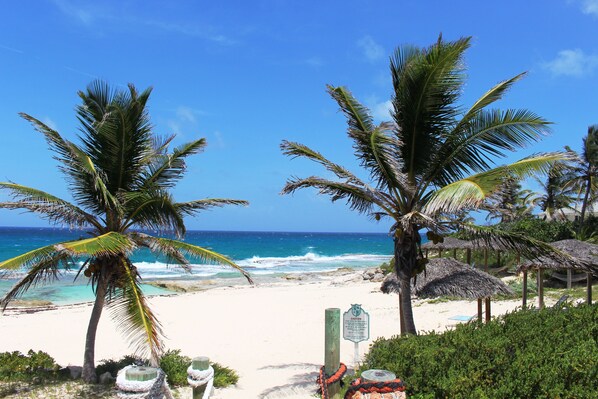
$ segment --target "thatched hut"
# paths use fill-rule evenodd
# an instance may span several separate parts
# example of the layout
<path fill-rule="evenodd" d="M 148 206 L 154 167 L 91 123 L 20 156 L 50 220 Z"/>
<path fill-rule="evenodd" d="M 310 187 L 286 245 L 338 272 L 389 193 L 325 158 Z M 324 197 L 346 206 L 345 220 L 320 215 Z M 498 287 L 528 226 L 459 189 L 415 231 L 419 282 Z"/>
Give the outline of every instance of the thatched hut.
<path fill-rule="evenodd" d="M 414 292 L 416 296 L 424 298 L 431 298 L 443 296 L 448 296 L 466 299 L 478 299 L 478 320 L 482 318 L 482 304 L 481 300 L 499 294 L 513 295 L 513 291 L 499 279 L 484 272 L 451 258 L 439 258 L 430 260 L 426 266 L 426 271 L 417 276 Z M 392 272 L 382 283 L 381 289 L 383 293 L 399 292 L 399 286 L 397 276 Z M 490 320 L 490 302 L 489 299 L 486 303 L 486 320 Z"/>
<path fill-rule="evenodd" d="M 567 286 L 571 289 L 571 270 L 581 271 L 586 273 L 587 297 L 586 302 L 591 305 L 592 299 L 592 274 L 598 270 L 598 245 L 573 239 L 568 239 L 550 243 L 552 247 L 573 257 L 570 262 L 560 262 L 549 256 L 541 256 L 528 261 L 522 264 L 517 270 L 524 273 L 524 307 L 526 303 L 527 291 L 527 271 L 536 269 L 538 281 L 538 299 L 540 308 L 544 306 L 543 297 L 543 271 L 547 269 L 550 270 L 567 270 Z"/>
<path fill-rule="evenodd" d="M 453 257 L 457 258 L 456 257 L 456 251 L 459 249 L 467 249 L 467 255 L 469 261 L 471 256 L 470 254 L 472 246 L 471 242 L 459 239 L 452 237 L 444 237 L 442 242 L 433 243 L 433 241 L 429 241 L 422 245 L 421 247 L 425 252 L 427 258 L 430 250 L 438 250 L 438 258 L 442 257 L 442 252 L 445 250 L 453 250 Z"/>

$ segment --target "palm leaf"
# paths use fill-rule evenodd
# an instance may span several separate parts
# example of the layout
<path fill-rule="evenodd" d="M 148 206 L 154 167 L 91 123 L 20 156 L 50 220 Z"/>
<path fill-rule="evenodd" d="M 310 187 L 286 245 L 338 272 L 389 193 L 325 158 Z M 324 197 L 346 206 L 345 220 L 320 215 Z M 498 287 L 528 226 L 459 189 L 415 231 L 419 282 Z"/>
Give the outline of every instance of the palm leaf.
<path fill-rule="evenodd" d="M 393 215 L 392 206 L 392 202 L 387 199 L 388 197 L 383 195 L 379 192 L 366 187 L 348 183 L 333 181 L 318 177 L 300 178 L 289 179 L 280 194 L 291 194 L 300 189 L 307 188 L 317 188 L 320 194 L 330 195 L 333 202 L 342 199 L 346 199 L 351 209 L 363 213 L 371 213 L 374 204 L 385 210 L 386 214 Z"/>
<path fill-rule="evenodd" d="M 248 206 L 250 202 L 243 200 L 228 199 L 218 198 L 210 198 L 208 199 L 197 200 L 186 202 L 179 202 L 174 205 L 180 212 L 186 215 L 194 215 L 199 212 L 205 210 L 216 207 L 222 207 L 228 205 L 233 205 Z"/>
<path fill-rule="evenodd" d="M 57 251 L 63 251 L 73 256 L 79 256 L 83 255 L 96 258 L 110 256 L 120 255 L 129 253 L 135 249 L 135 244 L 128 236 L 115 232 L 109 232 L 99 236 L 81 240 L 60 243 L 53 246 Z"/>
<path fill-rule="evenodd" d="M 126 218 L 122 223 L 122 232 L 133 226 L 162 232 L 169 231 L 173 231 L 179 237 L 184 236 L 186 229 L 183 218 L 183 214 L 174 201 L 173 197 L 168 192 L 161 190 L 142 190 L 121 194 L 127 213 Z"/>
<path fill-rule="evenodd" d="M 73 204 L 40 190 L 12 183 L 0 182 L 0 189 L 7 189 L 16 202 L 6 202 L 0 203 L 0 208 L 11 209 L 25 209 L 31 212 L 37 213 L 48 220 L 53 223 L 64 224 L 71 226 L 81 227 L 86 226 L 93 226 L 97 228 L 101 227 L 98 222 L 94 217 Z"/>
<path fill-rule="evenodd" d="M 138 276 L 133 266 L 126 259 L 122 259 L 119 267 L 122 271 L 121 276 L 121 295 L 112 298 L 107 302 L 113 318 L 117 321 L 119 328 L 135 349 L 137 356 L 144 357 L 150 356 L 152 366 L 157 367 L 163 350 L 162 338 L 163 334 L 161 327 L 156 317 L 149 307 L 138 282 Z"/>
<path fill-rule="evenodd" d="M 200 152 L 206 145 L 206 140 L 202 137 L 201 139 L 188 143 L 174 149 L 173 154 L 164 154 L 156 156 L 149 165 L 145 172 L 139 187 L 148 188 L 157 187 L 162 189 L 167 188 L 172 188 L 176 183 L 184 174 L 186 167 L 184 159 L 188 156 Z"/>
<path fill-rule="evenodd" d="M 138 246 L 149 248 L 151 251 L 156 254 L 165 256 L 172 263 L 180 266 L 187 272 L 191 272 L 190 263 L 181 251 L 168 243 L 149 235 L 137 232 L 129 234 Z"/>
<path fill-rule="evenodd" d="M 20 265 L 30 268 L 24 277 L 19 280 L 4 296 L 0 301 L 0 307 L 4 310 L 13 299 L 17 298 L 27 291 L 31 286 L 35 286 L 41 283 L 43 284 L 57 280 L 58 276 L 61 272 L 70 268 L 72 260 L 69 254 L 63 252 L 49 251 L 42 251 L 33 257 L 30 253 L 29 259 L 20 258 Z M 15 267 L 9 263 L 4 267 L 0 264 L 0 269 L 6 269 Z M 63 266 L 63 270 L 58 267 L 61 265 Z"/>
<path fill-rule="evenodd" d="M 474 208 L 478 207 L 482 204 L 483 200 L 498 189 L 502 183 L 505 176 L 511 176 L 517 179 L 522 179 L 538 173 L 548 173 L 552 164 L 563 159 L 563 153 L 549 153 L 525 158 L 517 162 L 492 169 L 488 171 L 476 174 L 447 185 L 435 191 L 430 199 L 425 205 L 422 212 L 433 214 L 439 211 L 453 213 L 465 208 Z"/>
<path fill-rule="evenodd" d="M 229 258 L 221 254 L 198 246 L 186 243 L 181 241 L 164 238 L 160 238 L 152 237 L 152 241 L 155 248 L 159 250 L 164 249 L 168 252 L 176 251 L 187 256 L 199 259 L 201 261 L 206 263 L 219 264 L 229 266 L 237 270 L 247 279 L 249 283 L 253 284 L 251 277 L 246 271 L 237 265 Z"/>

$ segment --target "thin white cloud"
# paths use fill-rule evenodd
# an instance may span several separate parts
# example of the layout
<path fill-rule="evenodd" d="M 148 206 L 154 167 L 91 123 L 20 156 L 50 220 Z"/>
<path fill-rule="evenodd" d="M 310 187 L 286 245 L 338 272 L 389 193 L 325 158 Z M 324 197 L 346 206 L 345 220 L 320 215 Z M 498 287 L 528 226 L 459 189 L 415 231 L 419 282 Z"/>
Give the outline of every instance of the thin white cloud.
<path fill-rule="evenodd" d="M 598 0 L 578 0 L 577 2 L 580 4 L 582 12 L 585 14 L 590 14 L 596 16 L 598 16 Z"/>
<path fill-rule="evenodd" d="M 226 46 L 235 45 L 237 41 L 222 34 L 214 32 L 214 29 L 209 27 L 203 27 L 195 26 L 152 20 L 139 21 L 146 25 L 170 32 L 177 33 L 187 36 L 196 37 L 210 41 L 214 43 Z"/>
<path fill-rule="evenodd" d="M 362 49 L 364 55 L 369 61 L 373 62 L 378 60 L 384 57 L 384 50 L 382 46 L 375 42 L 371 36 L 365 36 L 357 41 L 357 46 Z"/>
<path fill-rule="evenodd" d="M 544 68 L 551 72 L 553 76 L 564 76 L 581 77 L 592 73 L 598 66 L 598 55 L 587 55 L 580 49 L 568 49 L 560 51 L 555 59 L 543 64 Z"/>
<path fill-rule="evenodd" d="M 53 2 L 60 11 L 64 14 L 72 18 L 85 25 L 91 25 L 94 21 L 95 17 L 99 15 L 99 11 L 95 5 L 94 7 L 94 3 L 86 3 L 78 2 L 76 3 L 71 1 L 65 0 L 53 0 Z"/>
<path fill-rule="evenodd" d="M 214 140 L 211 144 L 213 143 L 212 147 L 221 149 L 226 147 L 226 143 L 222 134 L 220 131 L 215 131 L 213 135 L 214 135 Z"/>
<path fill-rule="evenodd" d="M 196 123 L 197 121 L 197 117 L 196 117 L 200 112 L 186 106 L 181 106 L 177 108 L 176 113 L 177 117 L 182 120 L 188 122 L 192 123 Z"/>
<path fill-rule="evenodd" d="M 383 121 L 387 121 L 391 120 L 392 101 L 388 100 L 387 101 L 374 103 L 371 107 L 371 111 L 373 116 L 376 120 Z"/>

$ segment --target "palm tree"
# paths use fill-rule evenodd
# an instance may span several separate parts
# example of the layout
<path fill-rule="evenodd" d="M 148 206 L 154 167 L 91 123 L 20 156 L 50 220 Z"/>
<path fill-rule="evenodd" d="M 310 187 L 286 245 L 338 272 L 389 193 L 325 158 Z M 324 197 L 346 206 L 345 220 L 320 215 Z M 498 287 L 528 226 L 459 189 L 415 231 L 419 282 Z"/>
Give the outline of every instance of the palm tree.
<path fill-rule="evenodd" d="M 153 132 L 146 106 L 152 88 L 139 93 L 132 84 L 127 90 L 112 91 L 106 83 L 97 81 L 90 84 L 85 92 L 78 93 L 83 103 L 75 109 L 80 125 L 81 146 L 67 140 L 57 132 L 28 114 L 20 114 L 43 134 L 68 181 L 75 203 L 68 202 L 43 191 L 10 182 L 0 183 L 0 187 L 11 194 L 13 201 L 0 203 L 0 208 L 21 209 L 35 213 L 55 224 L 85 229 L 90 238 L 49 245 L 1 262 L 0 269 L 6 271 L 25 268 L 29 271 L 0 301 L 2 307 L 36 284 L 56 280 L 62 271 L 74 268 L 74 257 L 85 260 L 76 276 L 83 272 L 96 294 L 86 336 L 82 379 L 88 382 L 96 381 L 94 353 L 97 326 L 104 306 L 110 308 L 127 338 L 142 356 L 150 355 L 152 363 L 156 364 L 163 349 L 161 327 L 148 305 L 140 286 L 140 276 L 129 256 L 136 248 L 145 247 L 190 271 L 189 256 L 205 262 L 227 265 L 240 271 L 250 281 L 249 275 L 226 257 L 210 250 L 171 238 L 154 237 L 139 230 L 174 233 L 177 239 L 185 235 L 184 217 L 212 207 L 227 205 L 246 205 L 247 201 L 215 198 L 176 203 L 169 191 L 185 175 L 185 158 L 201 151 L 207 145 L 204 138 L 179 146 L 169 153 L 169 146 L 175 136 L 160 139 Z"/>
<path fill-rule="evenodd" d="M 552 220 L 559 219 L 564 219 L 563 209 L 571 209 L 571 204 L 574 200 L 573 191 L 568 183 L 573 179 L 570 168 L 564 162 L 559 162 L 554 164 L 550 169 L 545 180 L 536 178 L 536 180 L 543 190 L 543 194 L 539 195 L 536 199 L 536 201 L 544 213 L 544 219 Z"/>
<path fill-rule="evenodd" d="M 506 175 L 504 178 L 498 190 L 489 197 L 483 207 L 488 213 L 487 220 L 494 219 L 500 219 L 500 223 L 508 223 L 522 218 L 532 213 L 533 209 L 536 205 L 535 193 L 527 189 L 523 189 L 518 179 L 515 177 Z"/>
<path fill-rule="evenodd" d="M 573 158 L 574 162 L 573 171 L 574 177 L 571 181 L 574 186 L 578 189 L 579 197 L 583 197 L 581 201 L 581 207 L 578 233 L 581 233 L 584 227 L 584 223 L 587 210 L 592 207 L 598 196 L 598 125 L 593 125 L 588 127 L 588 131 L 587 135 L 583 140 L 582 154 L 578 154 L 566 146 L 566 148 Z"/>
<path fill-rule="evenodd" d="M 465 112 L 457 105 L 464 83 L 463 55 L 470 43 L 470 37 L 447 43 L 440 37 L 437 43 L 427 48 L 404 47 L 397 49 L 390 62 L 393 85 L 391 121 L 375 125 L 370 111 L 356 100 L 346 88 L 328 86 L 328 91 L 347 118 L 348 134 L 361 165 L 369 174 L 370 182 L 366 182 L 345 168 L 306 146 L 295 142 L 283 141 L 281 147 L 284 154 L 293 157 L 305 157 L 320 164 L 335 176 L 336 180 L 322 177 L 290 178 L 281 192 L 287 194 L 309 187 L 318 189 L 319 193 L 331 196 L 332 201 L 345 199 L 351 209 L 377 218 L 388 217 L 394 222 L 390 230 L 394 243 L 395 271 L 400 282 L 402 318 L 402 332 L 416 334 L 411 305 L 411 279 L 426 267 L 420 246 L 420 230 L 427 229 L 437 236 L 447 230 L 438 215 L 476 208 L 501 185 L 502 177 L 507 174 L 521 178 L 544 169 L 559 158 L 559 154 L 546 154 L 527 158 L 506 166 L 492 168 L 492 157 L 504 156 L 505 151 L 512 151 L 537 140 L 547 131 L 547 121 L 527 110 L 487 110 L 488 106 L 500 99 L 523 74 L 499 83 L 483 95 Z M 494 235 L 512 247 L 529 248 L 530 240 L 520 240 L 492 228 L 466 225 L 467 231 L 484 238 Z"/>

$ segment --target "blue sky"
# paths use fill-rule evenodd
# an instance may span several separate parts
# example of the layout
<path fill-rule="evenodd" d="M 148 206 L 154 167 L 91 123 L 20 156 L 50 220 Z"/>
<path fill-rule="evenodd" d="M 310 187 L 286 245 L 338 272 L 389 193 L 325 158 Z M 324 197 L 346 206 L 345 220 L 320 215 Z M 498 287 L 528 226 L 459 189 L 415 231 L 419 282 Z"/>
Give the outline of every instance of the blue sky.
<path fill-rule="evenodd" d="M 535 146 L 498 161 L 503 164 L 536 152 L 560 150 L 566 144 L 578 150 L 589 125 L 598 123 L 598 0 L 412 1 L 171 1 L 101 1 L 41 0 L 3 3 L 0 30 L 0 179 L 38 188 L 70 200 L 70 196 L 41 135 L 16 114 L 24 111 L 46 122 L 70 140 L 76 140 L 77 126 L 73 111 L 79 100 L 76 93 L 97 77 L 122 88 L 131 81 L 139 90 L 153 85 L 150 112 L 157 134 L 177 133 L 177 144 L 205 136 L 209 142 L 205 152 L 190 159 L 188 175 L 174 191 L 179 201 L 218 196 L 250 200 L 249 208 L 230 207 L 208 212 L 187 221 L 189 229 L 212 230 L 297 231 L 388 231 L 388 222 L 378 224 L 352 212 L 342 203 L 331 204 L 328 198 L 308 189 L 289 197 L 278 195 L 288 177 L 321 174 L 321 170 L 307 161 L 286 159 L 278 148 L 282 139 L 302 142 L 351 169 L 358 170 L 346 135 L 343 117 L 325 91 L 325 84 L 345 85 L 382 120 L 387 118 L 386 106 L 391 90 L 387 59 L 398 45 L 429 46 L 441 31 L 446 40 L 472 35 L 472 46 L 466 56 L 469 78 L 462 101 L 467 106 L 494 84 L 523 71 L 530 72 L 502 101 L 499 107 L 528 108 L 554 122 L 552 135 Z M 1 210 L 1 226 L 46 226 L 45 222 L 33 215 Z"/>

